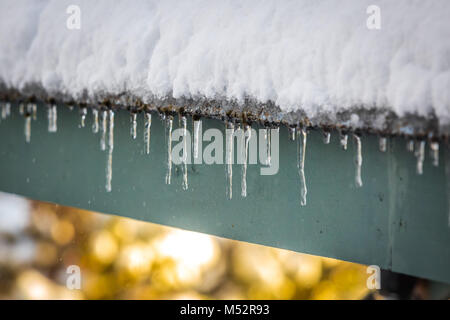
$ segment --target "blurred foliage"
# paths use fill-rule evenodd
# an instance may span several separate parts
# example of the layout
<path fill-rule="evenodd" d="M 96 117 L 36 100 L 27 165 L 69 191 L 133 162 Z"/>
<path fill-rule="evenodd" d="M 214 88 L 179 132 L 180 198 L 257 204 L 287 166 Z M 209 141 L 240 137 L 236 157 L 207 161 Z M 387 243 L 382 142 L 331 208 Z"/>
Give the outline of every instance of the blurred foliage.
<path fill-rule="evenodd" d="M 18 234 L 1 235 L 3 251 L 9 245 L 15 253 L 18 249 L 13 247 L 27 238 L 32 245 L 31 253 L 18 259 L 15 254 L 0 254 L 0 298 L 7 299 L 203 299 L 359 299 L 367 295 L 366 282 L 367 276 L 365 266 L 356 264 L 210 236 L 128 219 L 39 202 L 31 202 L 28 226 Z M 82 290 L 66 289 L 67 269 L 69 265 L 77 265 L 81 268 Z"/>

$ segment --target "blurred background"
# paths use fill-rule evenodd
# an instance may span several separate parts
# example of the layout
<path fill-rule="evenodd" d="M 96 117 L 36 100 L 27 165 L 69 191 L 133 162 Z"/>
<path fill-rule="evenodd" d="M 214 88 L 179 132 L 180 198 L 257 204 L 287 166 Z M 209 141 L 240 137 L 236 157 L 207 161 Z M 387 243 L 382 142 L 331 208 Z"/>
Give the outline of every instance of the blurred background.
<path fill-rule="evenodd" d="M 0 193 L 0 299 L 358 299 L 375 296 L 366 287 L 367 276 L 366 266 L 342 261 L 240 242 L 124 218 L 41 202 L 27 200 L 10 194 Z M 72 265 L 80 266 L 81 290 L 69 290 L 66 285 L 69 275 L 66 269 Z"/>

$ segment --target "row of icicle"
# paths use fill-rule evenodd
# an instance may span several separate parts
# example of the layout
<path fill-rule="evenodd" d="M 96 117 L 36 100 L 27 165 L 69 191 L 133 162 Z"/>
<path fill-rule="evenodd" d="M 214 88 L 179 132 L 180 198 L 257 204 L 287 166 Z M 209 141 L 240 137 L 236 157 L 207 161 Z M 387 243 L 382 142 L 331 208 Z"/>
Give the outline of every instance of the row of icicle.
<path fill-rule="evenodd" d="M 113 109 L 105 110 L 92 109 L 93 124 L 92 128 L 93 134 L 101 131 L 100 144 L 100 149 L 107 152 L 106 181 L 105 187 L 107 192 L 112 191 L 112 155 L 114 147 L 114 113 Z M 290 140 L 297 140 L 297 165 L 300 178 L 300 204 L 305 207 L 306 203 L 307 190 L 305 172 L 305 161 L 307 137 L 307 129 L 303 127 L 289 127 Z M 233 166 L 232 153 L 233 139 L 235 130 L 241 130 L 239 123 L 236 128 L 234 122 L 226 122 L 226 165 L 227 197 L 232 200 L 232 186 Z M 172 169 L 172 141 L 173 119 L 172 115 L 161 114 L 161 118 L 164 122 L 167 147 L 167 168 L 165 182 L 171 185 Z M 22 102 L 19 106 L 19 113 L 25 117 L 25 124 L 24 133 L 26 142 L 31 143 L 31 120 L 37 120 L 37 104 L 33 103 L 23 104 Z M 249 141 L 251 137 L 251 125 L 243 124 L 244 136 L 244 150 L 241 177 L 241 197 L 247 197 L 247 185 L 246 181 Z M 409 139 L 407 143 L 407 150 L 414 153 L 417 159 L 416 169 L 418 174 L 423 174 L 423 165 L 425 157 L 425 140 L 415 140 Z M 356 147 L 355 164 L 355 185 L 360 188 L 363 184 L 361 176 L 362 160 L 362 146 L 360 134 L 352 133 Z M 152 119 L 151 112 L 144 112 L 144 145 L 146 154 L 150 154 L 150 134 Z M 48 132 L 57 132 L 57 105 L 49 105 L 47 109 L 48 123 Z M 194 130 L 193 143 L 193 152 L 194 158 L 198 158 L 201 120 L 197 119 L 193 123 Z M 439 165 L 439 143 L 435 141 L 430 141 L 430 153 L 434 167 Z M 181 161 L 183 177 L 182 186 L 183 190 L 188 190 L 187 155 L 184 151 Z M 130 134 L 133 140 L 137 138 L 137 113 L 132 111 L 130 119 Z M 183 150 L 187 150 L 187 116 L 181 116 L 182 133 L 184 146 Z M 270 165 L 270 158 L 271 130 L 266 128 L 264 136 L 267 146 L 267 155 L 266 164 Z M 11 115 L 11 103 L 4 103 L 1 109 L 1 119 L 5 119 Z M 339 141 L 343 149 L 347 151 L 348 139 L 348 133 L 340 132 Z M 87 108 L 83 106 L 80 110 L 80 128 L 85 127 L 85 121 L 87 114 Z M 387 149 L 387 139 L 384 135 L 379 137 L 379 150 L 384 153 Z M 331 131 L 323 131 L 323 140 L 325 144 L 330 144 Z"/>

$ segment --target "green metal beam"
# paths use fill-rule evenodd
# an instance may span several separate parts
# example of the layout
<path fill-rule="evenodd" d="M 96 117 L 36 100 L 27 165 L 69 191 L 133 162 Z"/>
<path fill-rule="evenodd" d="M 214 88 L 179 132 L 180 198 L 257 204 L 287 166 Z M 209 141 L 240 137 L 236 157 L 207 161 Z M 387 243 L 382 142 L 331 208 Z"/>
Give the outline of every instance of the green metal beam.
<path fill-rule="evenodd" d="M 446 150 L 440 150 L 440 167 L 434 167 L 426 157 L 423 175 L 416 175 L 416 158 L 405 149 L 405 140 L 401 138 L 389 139 L 387 153 L 378 152 L 378 137 L 363 135 L 362 140 L 363 160 L 362 175 L 364 186 L 356 189 L 354 182 L 355 168 L 355 145 L 350 142 L 347 152 L 340 148 L 337 134 L 333 131 L 330 145 L 323 144 L 320 132 L 312 131 L 308 136 L 305 170 L 308 189 L 308 202 L 306 207 L 300 206 L 300 182 L 296 164 L 296 143 L 289 140 L 286 128 L 280 129 L 280 170 L 276 176 L 260 176 L 258 165 L 250 165 L 247 172 L 248 198 L 240 197 L 240 165 L 234 165 L 234 198 L 228 201 L 226 195 L 225 165 L 197 165 L 188 167 L 189 189 L 183 192 L 181 168 L 174 166 L 172 185 L 165 185 L 166 161 L 166 149 L 163 123 L 154 117 L 152 126 L 151 155 L 144 154 L 143 131 L 143 116 L 138 117 L 138 140 L 131 140 L 129 114 L 125 111 L 116 112 L 113 164 L 112 193 L 105 190 L 107 152 L 99 150 L 100 136 L 92 134 L 90 114 L 85 128 L 79 128 L 79 112 L 63 107 L 58 108 L 58 133 L 48 133 L 46 108 L 39 104 L 37 121 L 31 121 L 31 143 L 25 143 L 23 118 L 15 105 L 11 117 L 0 122 L 0 190 L 25 196 L 34 199 L 124 216 L 219 236 L 366 264 L 372 264 L 398 272 L 450 283 L 450 243 L 448 187 L 448 177 L 445 172 Z M 223 130 L 225 124 L 214 120 L 203 120 L 203 130 L 214 127 Z"/>

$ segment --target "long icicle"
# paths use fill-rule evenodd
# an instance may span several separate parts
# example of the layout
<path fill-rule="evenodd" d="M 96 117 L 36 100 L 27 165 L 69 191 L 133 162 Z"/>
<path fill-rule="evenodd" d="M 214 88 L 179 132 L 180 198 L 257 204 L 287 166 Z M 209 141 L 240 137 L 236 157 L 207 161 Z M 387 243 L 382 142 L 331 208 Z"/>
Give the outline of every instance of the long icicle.
<path fill-rule="evenodd" d="M 172 166 L 172 134 L 173 120 L 173 116 L 169 115 L 168 115 L 166 119 L 166 127 L 167 147 L 167 167 L 166 180 L 166 184 L 171 184 Z"/>
<path fill-rule="evenodd" d="M 25 126 L 24 130 L 25 138 L 26 143 L 30 143 L 31 137 L 31 119 L 32 119 L 30 114 L 26 114 L 25 117 Z"/>
<path fill-rule="evenodd" d="M 186 116 L 182 116 L 181 121 L 182 119 L 183 147 L 183 156 L 182 160 L 183 166 L 183 181 L 182 186 L 183 190 L 188 190 L 188 182 L 187 161 L 188 157 L 187 152 L 187 120 Z"/>
<path fill-rule="evenodd" d="M 354 134 L 353 136 L 355 140 L 356 146 L 356 150 L 355 163 L 356 167 L 355 172 L 355 183 L 357 187 L 362 187 L 363 184 L 361 176 L 362 160 L 363 162 L 362 155 L 362 149 L 361 138 L 358 134 Z"/>
<path fill-rule="evenodd" d="M 109 128 L 108 147 L 107 168 L 106 176 L 107 176 L 106 186 L 106 190 L 107 192 L 111 192 L 112 188 L 112 155 L 114 147 L 114 112 L 113 110 L 109 110 Z"/>
<path fill-rule="evenodd" d="M 130 118 L 131 125 L 130 130 L 130 132 L 132 139 L 136 139 L 137 135 L 137 114 L 136 112 L 132 112 Z"/>
<path fill-rule="evenodd" d="M 145 153 L 148 154 L 150 153 L 150 148 L 151 132 L 152 116 L 150 112 L 145 112 L 144 116 L 145 118 L 144 139 L 145 149 Z"/>
<path fill-rule="evenodd" d="M 233 161 L 233 144 L 234 128 L 234 124 L 231 122 L 227 122 L 226 127 L 226 161 L 227 185 L 228 183 L 227 189 L 227 193 L 228 199 L 232 200 L 232 177 L 233 173 L 232 171 L 233 165 L 232 167 Z"/>
<path fill-rule="evenodd" d="M 298 157 L 297 161 L 297 165 L 300 178 L 300 202 L 301 206 L 306 206 L 307 200 L 307 190 L 305 174 L 304 167 L 305 169 L 306 142 L 307 144 L 307 133 L 305 128 L 300 128 L 296 130 L 298 135 L 297 139 L 298 141 L 297 144 L 298 148 L 297 157 Z"/>
<path fill-rule="evenodd" d="M 246 178 L 247 170 L 248 155 L 249 141 L 251 137 L 251 126 L 245 123 L 244 128 L 244 152 L 243 156 L 242 173 L 241 192 L 241 196 L 246 198 L 247 194 L 247 182 Z"/>
<path fill-rule="evenodd" d="M 417 174 L 422 175 L 423 173 L 423 166 L 425 155 L 425 140 L 422 140 L 417 142 L 417 146 L 416 150 L 415 155 L 417 158 L 417 162 L 416 166 Z"/>

